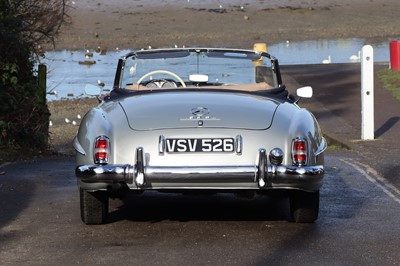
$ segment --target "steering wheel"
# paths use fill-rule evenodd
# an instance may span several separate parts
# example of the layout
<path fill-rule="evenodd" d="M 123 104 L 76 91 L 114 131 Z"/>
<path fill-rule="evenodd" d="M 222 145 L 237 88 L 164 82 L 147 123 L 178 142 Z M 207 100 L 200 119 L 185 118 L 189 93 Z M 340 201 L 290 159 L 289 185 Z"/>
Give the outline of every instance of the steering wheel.
<path fill-rule="evenodd" d="M 157 74 L 165 74 L 169 75 L 173 77 L 177 80 L 178 80 L 182 87 L 186 87 L 186 85 L 184 81 L 176 74 L 172 72 L 165 70 L 154 70 L 156 71 L 152 71 L 145 74 L 137 81 L 137 84 L 139 84 L 146 78 L 152 75 Z"/>

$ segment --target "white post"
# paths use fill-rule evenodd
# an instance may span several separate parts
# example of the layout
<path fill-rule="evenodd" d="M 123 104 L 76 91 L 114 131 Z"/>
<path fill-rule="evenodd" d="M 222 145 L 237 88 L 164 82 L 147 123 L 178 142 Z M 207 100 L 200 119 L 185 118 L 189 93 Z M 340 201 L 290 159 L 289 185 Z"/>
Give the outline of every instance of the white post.
<path fill-rule="evenodd" d="M 374 66 L 373 51 L 373 47 L 369 45 L 365 45 L 362 49 L 361 56 L 361 111 L 362 115 L 361 134 L 361 140 L 374 140 Z"/>

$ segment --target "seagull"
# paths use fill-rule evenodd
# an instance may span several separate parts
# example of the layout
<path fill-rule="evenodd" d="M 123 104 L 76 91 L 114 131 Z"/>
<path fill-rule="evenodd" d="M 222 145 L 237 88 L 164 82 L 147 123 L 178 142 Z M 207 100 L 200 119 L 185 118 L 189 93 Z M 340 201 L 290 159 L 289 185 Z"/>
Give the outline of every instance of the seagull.
<path fill-rule="evenodd" d="M 81 119 L 81 115 L 79 113 L 77 116 L 77 119 Z"/>
<path fill-rule="evenodd" d="M 53 126 L 53 124 L 51 120 L 49 122 L 49 127 Z"/>
<path fill-rule="evenodd" d="M 98 86 L 103 87 L 105 86 L 104 82 L 100 80 L 97 81 L 98 85 Z"/>
<path fill-rule="evenodd" d="M 70 122 L 71 121 L 67 118 L 65 118 L 65 123 L 69 124 Z"/>
<path fill-rule="evenodd" d="M 72 125 L 77 125 L 77 122 L 73 120 L 72 123 Z"/>
<path fill-rule="evenodd" d="M 85 58 L 88 59 L 92 57 L 93 57 L 93 53 L 91 52 L 89 52 L 91 51 L 87 49 L 85 54 Z"/>
<path fill-rule="evenodd" d="M 331 57 L 329 54 L 328 59 L 325 59 L 321 62 L 324 64 L 330 64 L 331 62 Z"/>

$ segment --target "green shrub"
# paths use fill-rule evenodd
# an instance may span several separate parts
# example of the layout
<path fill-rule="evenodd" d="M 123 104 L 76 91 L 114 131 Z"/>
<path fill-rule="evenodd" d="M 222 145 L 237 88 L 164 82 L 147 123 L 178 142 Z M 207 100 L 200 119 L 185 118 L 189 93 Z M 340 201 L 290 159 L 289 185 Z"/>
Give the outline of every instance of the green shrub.
<path fill-rule="evenodd" d="M 5 157 L 14 159 L 13 153 L 24 153 L 28 150 L 36 152 L 42 152 L 48 148 L 48 131 L 49 113 L 45 97 L 45 88 L 39 88 L 33 67 L 35 62 L 34 50 L 38 45 L 38 41 L 54 37 L 64 16 L 64 9 L 59 11 L 60 7 L 64 7 L 65 2 L 54 0 L 42 0 L 34 1 L 26 0 L 16 1 L 0 0 L 0 104 L 0 160 Z M 44 31 L 42 27 L 46 27 L 51 30 Z M 49 16 L 42 16 L 40 12 Z M 45 21 L 50 18 L 53 20 Z"/>

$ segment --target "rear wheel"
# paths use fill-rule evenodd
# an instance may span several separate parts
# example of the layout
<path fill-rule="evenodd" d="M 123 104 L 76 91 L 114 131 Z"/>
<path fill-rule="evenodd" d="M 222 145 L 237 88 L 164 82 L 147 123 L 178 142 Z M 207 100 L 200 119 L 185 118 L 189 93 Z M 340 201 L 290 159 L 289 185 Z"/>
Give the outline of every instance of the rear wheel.
<path fill-rule="evenodd" d="M 107 218 L 108 212 L 108 206 L 109 200 L 107 191 L 99 191 L 91 192 L 81 189 L 80 190 L 80 205 L 81 217 L 82 221 L 86 224 L 101 224 L 105 223 Z"/>
<path fill-rule="evenodd" d="M 317 220 L 319 211 L 319 190 L 315 192 L 309 192 L 294 190 L 296 191 L 291 191 L 290 196 L 290 205 L 291 215 L 294 222 L 301 223 L 311 223 Z"/>

